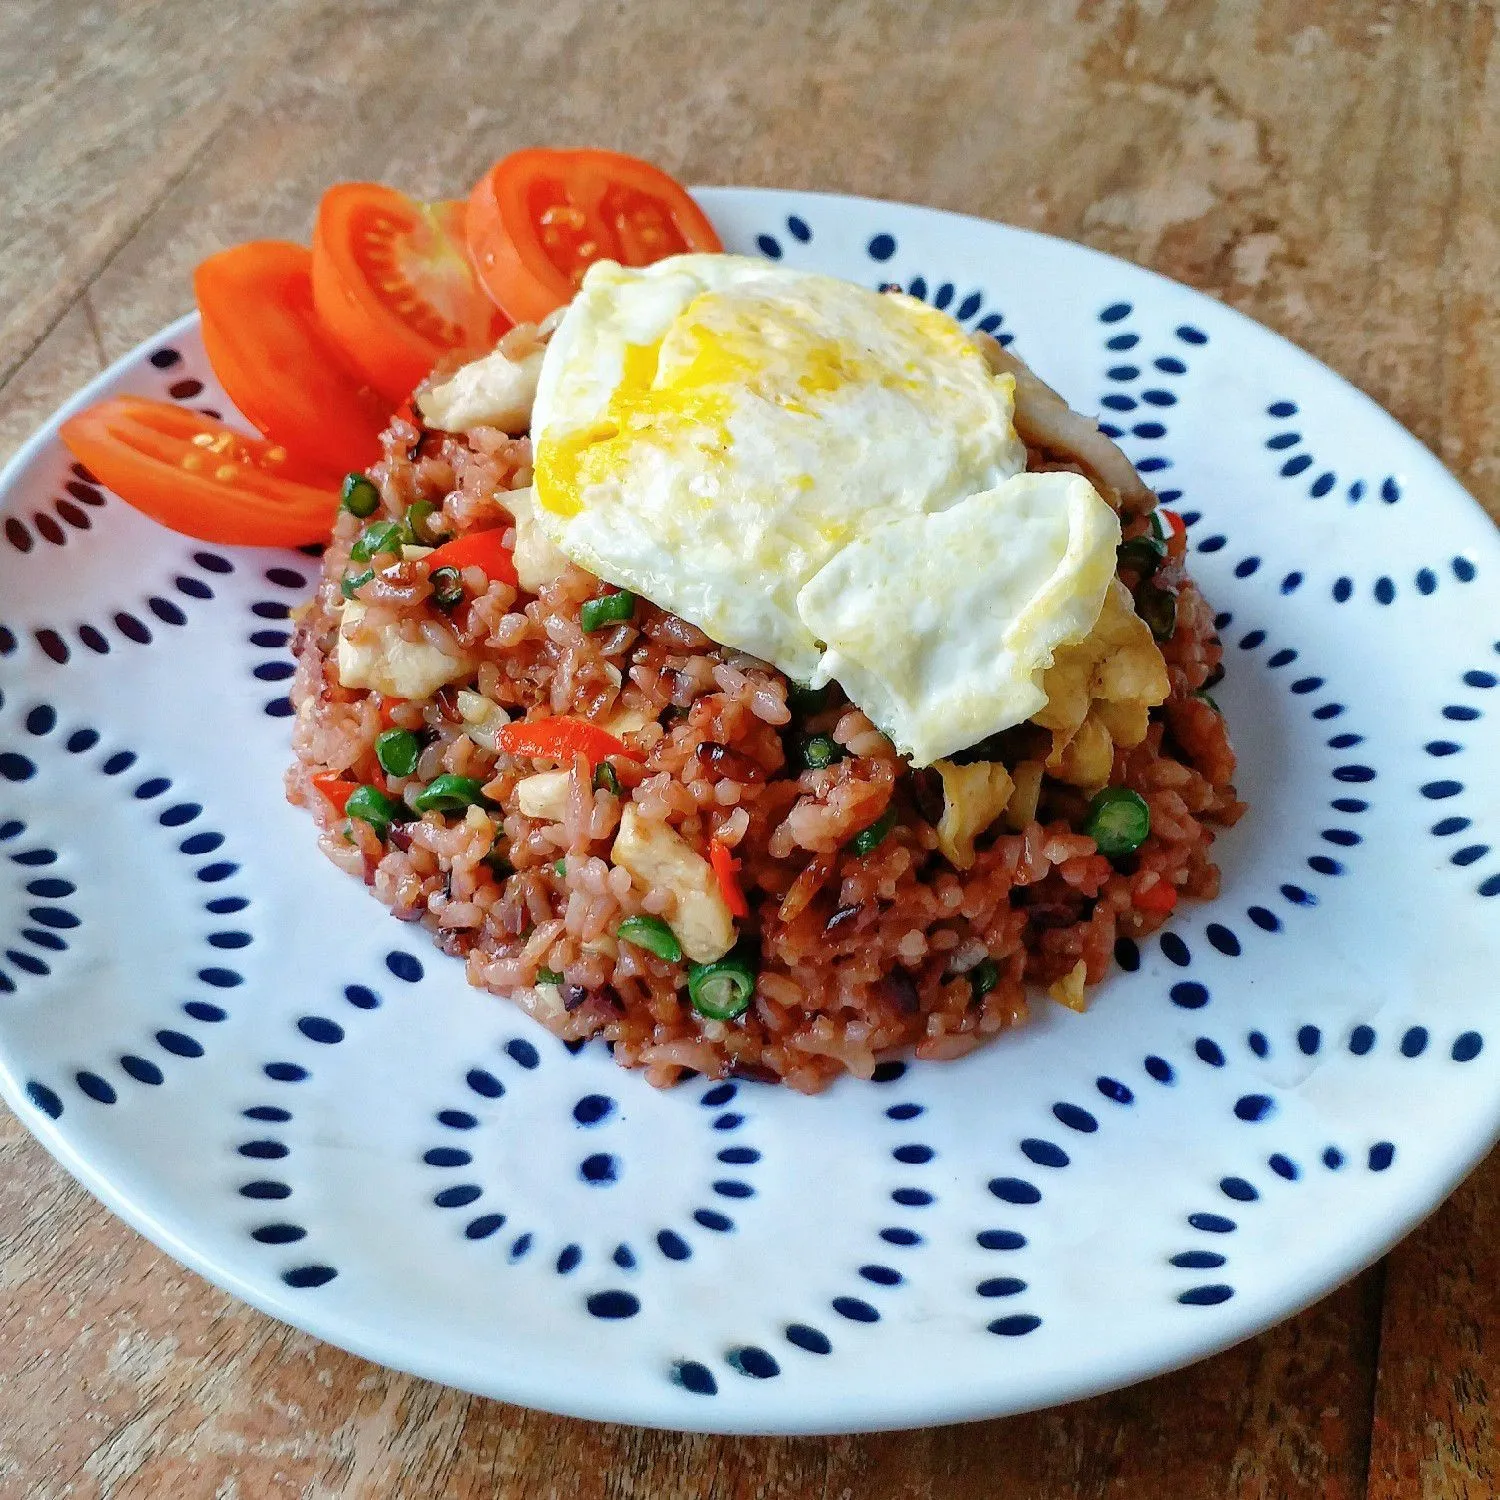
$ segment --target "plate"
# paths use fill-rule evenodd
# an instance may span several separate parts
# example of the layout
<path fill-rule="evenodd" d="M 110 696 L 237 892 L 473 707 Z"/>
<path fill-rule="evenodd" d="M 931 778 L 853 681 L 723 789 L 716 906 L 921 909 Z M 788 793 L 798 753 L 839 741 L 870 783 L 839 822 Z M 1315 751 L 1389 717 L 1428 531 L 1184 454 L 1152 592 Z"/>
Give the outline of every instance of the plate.
<path fill-rule="evenodd" d="M 753 1083 L 692 1082 L 658 1093 L 593 1044 L 574 1054 L 512 1007 L 465 986 L 461 969 L 321 859 L 308 816 L 286 805 L 288 620 L 315 571 L 307 556 L 210 548 L 160 530 L 74 472 L 50 422 L 8 466 L 0 494 L 0 1088 L 45 1146 L 107 1205 L 180 1261 L 267 1313 L 372 1359 L 496 1398 L 594 1418 L 719 1432 L 835 1432 L 982 1418 L 1080 1397 L 1196 1359 L 1295 1311 L 1377 1256 L 1438 1203 L 1491 1145 L 1500 1123 L 1500 1036 L 1492 1035 L 1500 924 L 1494 527 L 1425 449 L 1360 394 L 1290 344 L 1203 296 L 1106 256 L 1029 232 L 912 207 L 795 192 L 709 189 L 700 196 L 730 247 L 877 285 L 891 281 L 1016 346 L 1077 405 L 1098 412 L 1188 527 L 1193 569 L 1217 609 L 1228 658 L 1222 694 L 1252 812 L 1219 842 L 1224 891 L 1121 959 L 1085 1016 L 1041 1001 L 1032 1024 L 956 1064 L 892 1065 L 812 1099 Z M 124 358 L 64 410 L 121 390 L 227 412 L 188 317 Z"/>

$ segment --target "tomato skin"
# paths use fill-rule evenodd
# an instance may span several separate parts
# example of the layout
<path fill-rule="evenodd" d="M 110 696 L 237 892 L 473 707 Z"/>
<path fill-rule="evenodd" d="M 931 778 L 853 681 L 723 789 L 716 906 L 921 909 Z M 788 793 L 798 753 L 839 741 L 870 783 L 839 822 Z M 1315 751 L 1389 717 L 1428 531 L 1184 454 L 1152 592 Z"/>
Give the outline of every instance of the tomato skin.
<path fill-rule="evenodd" d="M 223 424 L 176 405 L 132 397 L 114 397 L 95 404 L 63 422 L 60 439 L 95 476 L 127 503 L 163 525 L 188 536 L 225 545 L 298 546 L 327 539 L 339 501 L 336 480 L 315 478 L 278 444 L 247 437 Z"/>
<path fill-rule="evenodd" d="M 269 439 L 284 445 L 301 459 L 331 472 L 349 472 L 369 468 L 380 456 L 379 436 L 389 418 L 391 405 L 350 372 L 338 350 L 317 319 L 313 301 L 310 252 L 302 246 L 280 241 L 252 241 L 212 255 L 199 265 L 193 278 L 205 349 L 215 374 L 240 412 Z"/>
<path fill-rule="evenodd" d="M 637 158 L 607 151 L 531 148 L 501 159 L 477 183 L 467 203 L 467 235 L 471 257 L 481 280 L 497 304 L 516 322 L 536 322 L 571 299 L 588 264 L 606 257 L 634 267 L 686 251 L 720 252 L 723 246 L 707 217 L 681 186 L 657 168 Z"/>
<path fill-rule="evenodd" d="M 1186 551 L 1186 527 L 1178 512 L 1159 506 L 1157 513 L 1163 518 L 1168 532 L 1166 543 L 1168 557 L 1175 561 L 1181 559 Z"/>
<path fill-rule="evenodd" d="M 1158 879 L 1149 889 L 1133 891 L 1132 896 L 1133 905 L 1139 910 L 1150 914 L 1163 915 L 1170 914 L 1175 908 L 1179 899 L 1177 889 L 1163 879 Z"/>
<path fill-rule="evenodd" d="M 331 803 L 337 815 L 342 816 L 349 798 L 358 787 L 358 783 L 348 779 L 340 772 L 328 772 L 312 776 L 313 785 Z"/>
<path fill-rule="evenodd" d="M 330 187 L 320 202 L 312 239 L 312 291 L 317 316 L 353 369 L 394 406 L 404 401 L 444 355 L 452 351 L 487 352 L 510 325 L 482 287 L 468 257 L 464 230 L 466 206 L 462 201 L 422 203 L 379 183 L 349 182 Z"/>
<path fill-rule="evenodd" d="M 382 727 L 387 729 L 396 726 L 396 711 L 405 705 L 409 700 L 384 695 L 380 696 L 379 716 Z"/>
<path fill-rule="evenodd" d="M 640 759 L 615 736 L 585 720 L 569 716 L 557 716 L 529 721 L 514 721 L 501 727 L 496 736 L 499 747 L 510 755 L 567 761 L 576 753 L 584 754 L 592 768 L 611 756 L 623 756 L 630 759 Z"/>
<path fill-rule="evenodd" d="M 710 841 L 710 863 L 726 905 L 735 919 L 742 919 L 749 916 L 749 907 L 737 874 L 741 863 L 721 840 L 714 836 Z"/>
<path fill-rule="evenodd" d="M 504 528 L 493 528 L 466 534 L 442 545 L 424 558 L 430 572 L 447 566 L 461 571 L 471 566 L 478 566 L 491 582 L 502 582 L 514 587 L 518 586 L 518 577 L 515 570 L 512 553 L 503 543 Z"/>

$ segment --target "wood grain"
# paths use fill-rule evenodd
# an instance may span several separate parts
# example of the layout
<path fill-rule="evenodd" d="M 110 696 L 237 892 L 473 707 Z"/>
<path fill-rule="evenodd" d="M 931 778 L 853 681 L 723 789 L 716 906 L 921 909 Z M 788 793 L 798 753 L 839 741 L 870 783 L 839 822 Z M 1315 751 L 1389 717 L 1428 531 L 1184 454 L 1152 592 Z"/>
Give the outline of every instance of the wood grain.
<path fill-rule="evenodd" d="M 1500 1283 L 1500 1157 L 1492 1156 L 1435 1217 L 1389 1256 L 1369 1486 L 1370 1500 L 1394 1500 L 1398 1497 L 1459 1497 L 1463 1500 L 1487 1500 L 1500 1491 L 1500 1451 L 1497 1446 L 1495 1402 L 1500 1399 L 1500 1308 L 1494 1291 Z"/>
<path fill-rule="evenodd" d="M 248 236 L 303 236 L 321 188 L 337 178 L 378 177 L 431 196 L 459 191 L 493 157 L 522 143 L 588 141 L 639 151 L 689 180 L 798 185 L 927 202 L 1081 239 L 1194 284 L 1278 328 L 1363 387 L 1419 434 L 1498 517 L 1500 510 L 1500 48 L 1493 5 L 1439 0 L 1079 0 L 1078 4 L 871 0 L 763 8 L 712 0 L 491 5 L 318 0 L 60 0 L 0 7 L 0 449 L 9 453 L 53 405 L 91 374 L 188 306 L 190 268 L 207 252 Z M 237 1305 L 169 1262 L 97 1207 L 6 1117 L 0 1120 L 0 1496 L 383 1496 L 818 1497 L 1322 1497 L 1377 1500 L 1494 1496 L 1500 1467 L 1491 1402 L 1500 1345 L 1500 1164 L 1493 1160 L 1388 1261 L 1282 1327 L 1189 1370 L 1062 1410 L 964 1428 L 831 1440 L 718 1440 L 580 1423 L 478 1400 L 364 1364 Z"/>

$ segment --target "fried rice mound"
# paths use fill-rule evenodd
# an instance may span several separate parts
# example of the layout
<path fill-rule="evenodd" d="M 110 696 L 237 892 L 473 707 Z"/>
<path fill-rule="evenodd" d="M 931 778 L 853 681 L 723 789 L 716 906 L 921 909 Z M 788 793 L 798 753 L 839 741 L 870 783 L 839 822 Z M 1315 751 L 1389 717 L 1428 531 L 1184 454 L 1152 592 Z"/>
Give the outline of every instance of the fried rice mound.
<path fill-rule="evenodd" d="M 340 511 L 316 593 L 295 626 L 294 750 L 287 795 L 314 815 L 323 852 L 403 921 L 426 927 L 442 951 L 464 959 L 470 983 L 516 1002 L 566 1043 L 601 1038 L 618 1061 L 663 1087 L 691 1074 L 748 1077 L 816 1093 L 845 1071 L 866 1079 L 895 1054 L 953 1060 L 1024 1020 L 1035 1002 L 1084 1007 L 1086 991 L 1110 971 L 1118 943 L 1159 928 L 1180 900 L 1215 897 L 1214 832 L 1242 814 L 1232 783 L 1236 763 L 1221 715 L 1205 691 L 1221 673 L 1212 611 L 1172 555 L 1149 583 L 1173 602 L 1145 674 L 1164 670 L 1171 689 L 1159 705 L 1129 702 L 1130 650 L 1140 653 L 1140 626 L 1060 656 L 1046 680 L 1049 711 L 957 757 L 968 778 L 915 769 L 836 687 L 808 696 L 771 665 L 715 643 L 691 624 L 638 599 L 631 618 L 588 632 L 579 614 L 606 586 L 565 562 L 532 593 L 467 569 L 461 603 L 442 605 L 420 547 L 361 582 L 349 551 L 367 525 L 422 509 L 429 530 L 452 537 L 497 527 L 514 543 L 516 493 L 531 485 L 530 443 L 490 427 L 442 434 L 403 414 L 383 435 L 384 458 L 371 470 L 381 508 L 366 521 Z M 756 974 L 752 1003 L 732 1021 L 702 1016 L 690 1001 L 687 960 L 671 962 L 616 935 L 630 915 L 682 920 L 688 892 L 643 881 L 610 857 L 627 805 L 647 828 L 665 828 L 701 856 L 714 838 L 732 853 L 749 914 L 737 922 L 739 947 Z M 464 664 L 459 676 L 424 698 L 344 686 L 337 652 L 347 579 L 362 612 L 359 635 L 386 650 L 437 650 Z M 561 715 L 585 719 L 615 734 L 627 748 L 598 776 L 583 755 L 546 762 L 504 753 L 495 736 L 507 721 Z M 1133 789 L 1150 808 L 1150 834 L 1135 853 L 1109 860 L 1083 830 L 1092 791 L 1105 784 Z M 415 813 L 410 801 L 443 773 L 482 782 L 483 798 L 466 807 Z M 377 787 L 406 808 L 383 832 L 342 806 L 352 785 Z M 953 830 L 953 796 L 973 786 L 1000 790 L 1005 805 L 977 828 Z M 413 732 L 421 753 L 409 776 L 381 768 L 375 740 L 393 727 Z M 1098 479 L 1095 464 L 1023 429 L 1035 468 L 1074 467 Z M 523 811 L 521 786 L 544 769 L 554 773 L 549 806 Z M 803 747 L 818 735 L 839 747 L 830 764 L 808 765 Z M 1147 532 L 1146 506 L 1123 504 L 1125 538 Z M 850 843 L 884 819 L 890 831 L 865 853 Z M 1123 613 L 1141 582 L 1121 563 Z M 1098 684 L 1112 674 L 1127 686 L 1104 701 Z"/>

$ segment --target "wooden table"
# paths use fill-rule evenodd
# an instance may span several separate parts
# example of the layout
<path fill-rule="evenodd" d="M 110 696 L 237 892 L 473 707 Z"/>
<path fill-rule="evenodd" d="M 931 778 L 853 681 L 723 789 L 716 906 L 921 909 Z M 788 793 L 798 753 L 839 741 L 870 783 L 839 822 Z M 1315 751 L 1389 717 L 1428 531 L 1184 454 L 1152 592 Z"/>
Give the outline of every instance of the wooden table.
<path fill-rule="evenodd" d="M 14 1 L 0 9 L 0 448 L 7 454 L 64 395 L 188 305 L 190 269 L 206 253 L 248 236 L 304 237 L 321 187 L 340 178 L 382 178 L 426 197 L 460 192 L 492 158 L 522 144 L 595 142 L 643 153 L 689 181 L 799 185 L 906 199 L 997 217 L 1084 241 L 1194 284 L 1281 330 L 1375 395 L 1500 516 L 1500 37 L 1491 3 L 1332 0 L 1154 0 L 787 4 L 774 15 L 723 0 L 523 4 L 307 0 Z M 1500 1161 L 1492 1158 L 1434 1219 L 1383 1262 L 1294 1321 L 1192 1369 L 1073 1407 L 989 1424 L 869 1438 L 727 1441 L 586 1424 L 490 1403 L 367 1365 L 239 1306 L 174 1265 L 99 1208 L 8 1117 L 0 1118 L 0 1496 L 298 1496 L 925 1497 L 1491 1497 L 1500 1486 L 1491 1379 L 1500 1375 Z"/>

